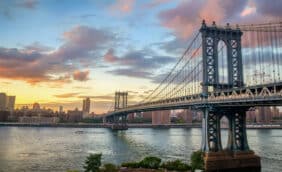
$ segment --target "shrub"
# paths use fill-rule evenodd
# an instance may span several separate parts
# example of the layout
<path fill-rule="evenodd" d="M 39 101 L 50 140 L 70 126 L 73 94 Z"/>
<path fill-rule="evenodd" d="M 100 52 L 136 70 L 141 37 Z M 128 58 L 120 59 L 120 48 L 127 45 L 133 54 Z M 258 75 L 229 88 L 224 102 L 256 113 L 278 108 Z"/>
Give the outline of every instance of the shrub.
<path fill-rule="evenodd" d="M 204 167 L 203 152 L 201 151 L 195 151 L 197 152 L 193 152 L 191 156 L 191 166 L 193 171 L 196 169 L 203 169 Z"/>
<path fill-rule="evenodd" d="M 174 160 L 176 161 L 169 161 L 162 164 L 161 167 L 166 169 L 169 170 L 185 171 L 190 170 L 191 168 L 188 164 L 184 163 L 179 160 Z"/>
<path fill-rule="evenodd" d="M 161 161 L 161 159 L 157 157 L 155 157 L 149 156 L 151 157 L 146 157 L 139 163 L 140 165 L 140 167 L 152 169 L 158 169 L 160 165 Z"/>
<path fill-rule="evenodd" d="M 102 168 L 101 170 L 100 168 L 100 172 L 118 172 L 119 170 L 117 166 L 113 164 L 109 163 L 105 164 L 104 164 Z"/>
<path fill-rule="evenodd" d="M 99 172 L 99 168 L 101 165 L 101 158 L 102 154 L 90 154 L 87 158 L 85 162 L 85 166 L 83 167 L 85 170 L 85 172 Z"/>
<path fill-rule="evenodd" d="M 135 168 L 139 168 L 140 167 L 140 163 L 138 162 L 124 162 L 126 163 L 122 163 L 121 166 L 124 167 Z"/>

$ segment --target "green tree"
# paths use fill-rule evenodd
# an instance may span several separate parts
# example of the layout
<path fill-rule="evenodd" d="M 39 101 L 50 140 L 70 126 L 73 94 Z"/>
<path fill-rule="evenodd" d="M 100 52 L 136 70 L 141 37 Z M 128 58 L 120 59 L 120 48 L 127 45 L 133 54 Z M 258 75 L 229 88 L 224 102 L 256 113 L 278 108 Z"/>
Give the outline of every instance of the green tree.
<path fill-rule="evenodd" d="M 154 169 L 158 169 L 160 165 L 161 161 L 161 159 L 157 157 L 156 157 L 148 156 L 150 157 L 146 157 L 139 163 L 141 167 L 145 168 Z"/>
<path fill-rule="evenodd" d="M 119 169 L 115 164 L 107 163 L 105 164 L 104 164 L 102 168 L 101 167 L 100 172 L 118 172 L 119 170 Z"/>
<path fill-rule="evenodd" d="M 85 172 L 99 172 L 99 169 L 101 165 L 101 160 L 102 154 L 90 154 L 87 158 L 85 162 L 85 166 L 83 167 L 85 170 Z"/>
<path fill-rule="evenodd" d="M 202 151 L 195 151 L 197 152 L 193 152 L 191 156 L 191 166 L 193 171 L 196 169 L 204 169 L 204 168 L 203 152 Z"/>
<path fill-rule="evenodd" d="M 190 170 L 192 168 L 187 164 L 186 163 L 179 161 L 181 160 L 176 160 L 174 161 L 168 161 L 162 164 L 161 167 L 166 169 L 169 170 L 184 171 Z"/>

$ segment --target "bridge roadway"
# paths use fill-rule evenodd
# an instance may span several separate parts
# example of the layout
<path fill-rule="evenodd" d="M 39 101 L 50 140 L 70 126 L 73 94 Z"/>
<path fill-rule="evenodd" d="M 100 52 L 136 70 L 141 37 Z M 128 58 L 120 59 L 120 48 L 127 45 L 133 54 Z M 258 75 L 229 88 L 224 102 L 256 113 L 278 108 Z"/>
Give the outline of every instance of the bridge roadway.
<path fill-rule="evenodd" d="M 167 99 L 134 105 L 108 113 L 104 117 L 116 116 L 138 112 L 154 111 L 161 110 L 186 109 L 188 108 L 193 109 L 199 109 L 205 107 L 211 106 L 218 108 L 228 108 L 241 107 L 248 108 L 258 106 L 278 106 L 282 104 L 282 82 L 272 84 L 268 84 L 235 88 L 222 90 L 218 92 L 211 92 L 205 97 L 201 94 L 197 94 Z"/>

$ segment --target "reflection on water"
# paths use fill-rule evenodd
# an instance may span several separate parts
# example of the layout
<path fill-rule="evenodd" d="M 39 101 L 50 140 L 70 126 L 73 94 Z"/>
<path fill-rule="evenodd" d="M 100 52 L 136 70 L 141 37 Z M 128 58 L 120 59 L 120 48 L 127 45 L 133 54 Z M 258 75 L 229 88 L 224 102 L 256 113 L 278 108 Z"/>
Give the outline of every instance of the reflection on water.
<path fill-rule="evenodd" d="M 0 171 L 51 171 L 65 171 L 68 169 L 82 169 L 85 158 L 89 153 L 103 153 L 103 162 L 112 162 L 118 164 L 122 162 L 142 159 L 144 156 L 151 155 L 159 156 L 164 160 L 180 159 L 186 161 L 188 161 L 192 152 L 200 148 L 201 138 L 201 129 L 186 129 L 182 128 L 166 129 L 130 129 L 126 131 L 118 131 L 114 132 L 108 129 L 98 128 L 93 129 L 89 128 L 36 128 L 0 127 Z M 282 134 L 281 130 L 248 130 L 248 136 L 250 147 L 258 154 L 262 157 L 263 172 L 281 171 L 282 151 Z M 227 130 L 222 130 L 222 136 L 224 140 L 227 136 Z"/>

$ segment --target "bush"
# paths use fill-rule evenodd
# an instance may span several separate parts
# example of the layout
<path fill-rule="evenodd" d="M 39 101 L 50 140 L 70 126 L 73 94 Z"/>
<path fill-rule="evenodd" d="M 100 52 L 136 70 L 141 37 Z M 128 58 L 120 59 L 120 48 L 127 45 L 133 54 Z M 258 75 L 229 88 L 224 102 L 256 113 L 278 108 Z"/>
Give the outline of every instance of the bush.
<path fill-rule="evenodd" d="M 174 160 L 176 161 L 169 161 L 162 164 L 161 167 L 166 169 L 169 170 L 185 171 L 190 170 L 191 168 L 188 164 L 184 163 L 179 160 Z"/>
<path fill-rule="evenodd" d="M 102 168 L 101 170 L 100 168 L 100 172 L 118 172 L 119 170 L 117 166 L 113 164 L 109 163 L 105 164 L 104 164 Z"/>
<path fill-rule="evenodd" d="M 202 151 L 195 151 L 197 152 L 193 152 L 191 156 L 191 166 L 193 171 L 196 169 L 204 169 L 204 168 L 203 152 Z"/>
<path fill-rule="evenodd" d="M 161 159 L 157 157 L 146 157 L 139 163 L 140 165 L 140 167 L 152 169 L 158 169 L 160 165 L 161 161 Z"/>
<path fill-rule="evenodd" d="M 102 154 L 90 154 L 87 158 L 85 162 L 85 166 L 83 167 L 85 170 L 85 172 L 99 172 L 99 168 L 101 165 L 101 158 Z"/>
<path fill-rule="evenodd" d="M 135 168 L 139 168 L 140 167 L 140 163 L 138 162 L 124 162 L 126 163 L 122 163 L 121 166 L 124 167 Z"/>

